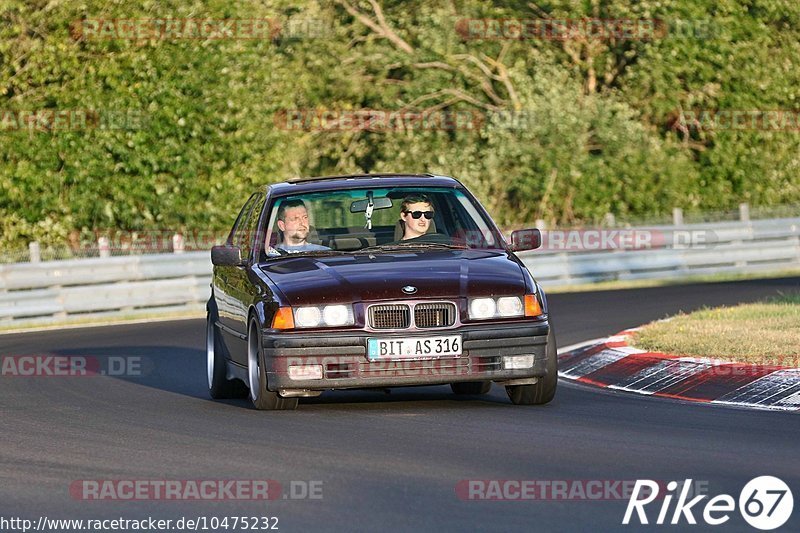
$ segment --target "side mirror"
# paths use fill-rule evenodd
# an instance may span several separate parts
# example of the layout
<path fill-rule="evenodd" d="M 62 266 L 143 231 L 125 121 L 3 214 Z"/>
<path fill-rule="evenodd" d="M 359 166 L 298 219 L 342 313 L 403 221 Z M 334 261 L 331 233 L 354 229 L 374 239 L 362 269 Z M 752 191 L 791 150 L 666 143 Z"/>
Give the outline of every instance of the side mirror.
<path fill-rule="evenodd" d="M 241 250 L 238 246 L 226 245 L 220 245 L 218 246 L 213 246 L 211 250 L 211 260 L 213 265 L 218 266 L 238 266 L 242 265 Z"/>
<path fill-rule="evenodd" d="M 513 231 L 511 235 L 511 245 L 512 251 L 523 251 L 537 249 L 542 245 L 542 237 L 539 229 L 525 229 L 521 230 Z"/>

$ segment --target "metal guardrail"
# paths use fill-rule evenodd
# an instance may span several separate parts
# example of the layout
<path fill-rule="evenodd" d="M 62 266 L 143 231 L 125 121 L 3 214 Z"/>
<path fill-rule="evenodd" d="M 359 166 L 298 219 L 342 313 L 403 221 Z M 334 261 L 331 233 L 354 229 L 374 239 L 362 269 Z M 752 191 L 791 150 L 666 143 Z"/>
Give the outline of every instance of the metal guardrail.
<path fill-rule="evenodd" d="M 43 323 L 84 316 L 111 315 L 121 316 L 155 312 L 201 310 L 210 294 L 211 265 L 208 251 L 180 254 L 168 254 L 82 259 L 0 265 L 0 325 L 26 322 Z"/>
<path fill-rule="evenodd" d="M 591 250 L 569 244 L 574 235 L 580 243 L 589 233 L 579 230 L 545 232 L 545 245 L 543 249 L 519 254 L 525 264 L 544 287 L 610 280 L 660 279 L 703 274 L 794 268 L 800 266 L 800 218 L 641 228 L 595 230 L 606 233 L 633 231 L 648 238 L 653 247 L 645 249 L 626 248 Z M 0 326 L 25 322 L 46 323 L 71 318 L 102 315 L 119 316 L 160 311 L 202 310 L 210 292 L 211 265 L 208 251 L 185 253 L 82 259 L 0 265 Z"/>
<path fill-rule="evenodd" d="M 643 228 L 631 228 L 626 231 L 645 232 L 655 247 L 642 249 L 619 249 L 587 251 L 567 246 L 557 251 L 543 249 L 519 254 L 526 266 L 544 287 L 614 280 L 662 279 L 731 272 L 749 272 L 800 267 L 800 218 L 781 219 Z M 561 240 L 569 243 L 569 235 Z M 600 230 L 611 232 L 618 230 Z"/>

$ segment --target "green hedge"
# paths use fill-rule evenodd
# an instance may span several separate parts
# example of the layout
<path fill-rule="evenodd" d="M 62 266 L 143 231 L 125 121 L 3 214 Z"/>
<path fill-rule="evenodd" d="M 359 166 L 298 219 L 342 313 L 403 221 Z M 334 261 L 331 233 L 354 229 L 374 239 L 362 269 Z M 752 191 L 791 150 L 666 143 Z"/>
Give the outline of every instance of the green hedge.
<path fill-rule="evenodd" d="M 682 111 L 794 109 L 800 98 L 800 4 L 775 0 L 646 0 L 633 7 L 623 0 L 539 2 L 507 2 L 508 7 L 490 7 L 484 2 L 385 1 L 380 18 L 368 2 L 154 1 L 141 2 L 11 0 L 0 8 L 0 248 L 12 248 L 34 239 L 47 243 L 65 242 L 70 233 L 88 235 L 96 229 L 227 229 L 251 188 L 298 175 L 359 172 L 433 171 L 463 178 L 502 224 L 519 224 L 538 217 L 557 224 L 594 223 L 610 212 L 619 218 L 667 215 L 676 206 L 688 210 L 731 209 L 744 200 L 757 207 L 800 202 L 800 133 L 795 131 L 715 130 L 681 123 Z M 657 36 L 648 39 L 490 40 L 469 38 L 462 19 L 532 19 L 546 16 L 557 19 L 603 18 L 659 21 Z M 268 39 L 117 39 L 78 34 L 82 19 L 269 19 L 276 23 Z M 340 110 L 409 110 L 478 116 L 473 128 L 425 129 L 416 124 L 406 130 L 309 131 L 286 129 L 281 119 L 294 109 Z M 19 117 L 47 111 L 71 113 L 74 129 L 31 127 Z M 89 110 L 87 127 L 80 125 L 79 110 Z"/>

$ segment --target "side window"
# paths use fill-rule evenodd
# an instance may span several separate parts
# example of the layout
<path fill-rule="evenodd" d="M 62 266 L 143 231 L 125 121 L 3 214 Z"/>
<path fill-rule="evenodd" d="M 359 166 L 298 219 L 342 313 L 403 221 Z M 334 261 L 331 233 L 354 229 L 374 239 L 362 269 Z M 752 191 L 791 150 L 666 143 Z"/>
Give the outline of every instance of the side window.
<path fill-rule="evenodd" d="M 249 257 L 251 252 L 258 229 L 258 224 L 264 205 L 264 195 L 259 193 L 254 196 L 254 204 L 242 228 L 240 246 L 243 259 Z"/>
<path fill-rule="evenodd" d="M 230 245 L 240 245 L 240 233 L 245 225 L 258 193 L 256 193 L 250 197 L 241 210 L 232 229 L 229 238 Z"/>
<path fill-rule="evenodd" d="M 258 224 L 258 219 L 261 215 L 261 211 L 264 203 L 264 195 L 261 193 L 254 193 L 247 202 L 242 209 L 233 231 L 233 237 L 231 242 L 234 246 L 238 246 L 242 251 L 242 259 L 250 258 L 250 251 L 253 246 L 253 238 L 255 235 Z"/>

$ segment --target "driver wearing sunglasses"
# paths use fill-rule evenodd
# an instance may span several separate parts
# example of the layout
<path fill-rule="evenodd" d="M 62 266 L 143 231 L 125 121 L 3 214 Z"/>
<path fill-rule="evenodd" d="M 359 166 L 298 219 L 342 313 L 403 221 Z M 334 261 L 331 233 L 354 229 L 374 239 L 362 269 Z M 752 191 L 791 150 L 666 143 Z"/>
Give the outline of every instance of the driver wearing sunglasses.
<path fill-rule="evenodd" d="M 404 233 L 402 240 L 414 239 L 422 236 L 426 234 L 430 228 L 431 222 L 434 216 L 434 208 L 428 197 L 421 195 L 413 195 L 405 198 L 401 205 L 401 212 L 400 216 L 404 227 Z"/>

